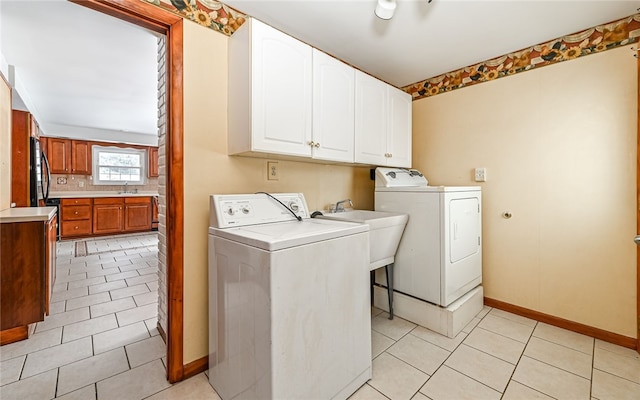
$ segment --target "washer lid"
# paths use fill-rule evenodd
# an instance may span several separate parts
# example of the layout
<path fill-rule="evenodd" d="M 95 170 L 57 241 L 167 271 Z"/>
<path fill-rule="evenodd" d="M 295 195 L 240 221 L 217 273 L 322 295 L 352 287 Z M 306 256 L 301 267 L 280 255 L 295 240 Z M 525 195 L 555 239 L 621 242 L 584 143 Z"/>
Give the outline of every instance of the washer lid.
<path fill-rule="evenodd" d="M 369 227 L 365 224 L 317 219 L 305 219 L 301 221 L 293 221 L 244 226 L 222 229 L 210 227 L 209 234 L 224 238 L 250 246 L 269 251 L 275 251 L 351 235 L 368 231 Z"/>

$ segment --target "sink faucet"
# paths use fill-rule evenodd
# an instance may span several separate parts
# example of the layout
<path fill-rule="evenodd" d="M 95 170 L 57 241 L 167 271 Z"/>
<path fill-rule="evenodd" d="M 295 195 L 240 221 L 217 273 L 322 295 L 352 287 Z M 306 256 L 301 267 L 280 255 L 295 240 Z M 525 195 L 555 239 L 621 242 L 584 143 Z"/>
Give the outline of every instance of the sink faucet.
<path fill-rule="evenodd" d="M 126 180 L 124 184 L 124 189 L 123 193 L 128 193 L 128 183 Z"/>
<path fill-rule="evenodd" d="M 337 202 L 335 208 L 335 212 L 344 212 L 345 210 L 345 203 L 347 203 L 348 202 L 351 208 L 353 208 L 353 204 L 351 200 L 352 199 L 346 199 Z"/>

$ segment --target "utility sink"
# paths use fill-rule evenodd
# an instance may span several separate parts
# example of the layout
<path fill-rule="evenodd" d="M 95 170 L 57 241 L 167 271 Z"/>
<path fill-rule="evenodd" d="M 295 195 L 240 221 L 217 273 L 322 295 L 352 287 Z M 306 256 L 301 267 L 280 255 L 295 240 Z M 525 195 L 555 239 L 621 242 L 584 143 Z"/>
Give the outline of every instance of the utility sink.
<path fill-rule="evenodd" d="M 343 211 L 345 212 L 326 213 L 318 218 L 338 220 L 359 223 L 364 223 L 369 225 L 370 244 L 370 271 L 387 265 L 393 263 L 398 246 L 408 220 L 407 214 L 380 211 L 358 210 Z"/>

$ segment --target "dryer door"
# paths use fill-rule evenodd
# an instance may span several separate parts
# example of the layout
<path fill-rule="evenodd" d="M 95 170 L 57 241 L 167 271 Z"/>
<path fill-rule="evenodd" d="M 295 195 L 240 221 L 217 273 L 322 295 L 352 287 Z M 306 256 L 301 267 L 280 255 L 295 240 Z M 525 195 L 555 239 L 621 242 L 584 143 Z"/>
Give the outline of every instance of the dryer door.
<path fill-rule="evenodd" d="M 450 249 L 449 262 L 452 264 L 479 252 L 480 248 L 480 223 L 479 200 L 477 197 L 453 199 L 450 201 L 449 220 Z"/>

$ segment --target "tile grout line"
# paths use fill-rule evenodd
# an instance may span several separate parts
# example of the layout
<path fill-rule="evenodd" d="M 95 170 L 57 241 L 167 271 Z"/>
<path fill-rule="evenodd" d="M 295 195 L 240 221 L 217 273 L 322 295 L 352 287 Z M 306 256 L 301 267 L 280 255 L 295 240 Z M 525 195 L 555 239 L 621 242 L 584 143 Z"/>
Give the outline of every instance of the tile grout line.
<path fill-rule="evenodd" d="M 445 363 L 462 344 L 464 341 L 471 333 L 489 313 L 488 311 L 474 327 L 470 332 L 466 333 L 465 338 L 461 342 L 456 345 L 454 349 L 449 352 L 449 354 L 427 379 L 420 387 L 416 393 L 414 393 L 412 397 L 416 395 L 419 391 L 421 394 L 425 394 L 421 390 L 442 367 L 445 366 Z M 448 366 L 446 367 L 451 369 L 479 383 L 484 386 L 493 390 L 494 389 L 481 382 L 480 382 L 473 378 L 468 376 L 467 375 Z M 447 351 L 448 350 L 436 345 L 438 347 Z M 462 329 L 458 334 L 463 333 Z M 477 314 L 473 317 L 476 318 Z M 417 337 L 420 339 L 422 338 Z M 424 395 L 427 397 L 429 396 Z"/>
<path fill-rule="evenodd" d="M 519 356 L 514 368 L 510 376 L 506 387 L 504 391 L 501 396 L 501 400 L 506 392 L 506 391 L 510 384 L 520 363 L 528 345 L 538 325 L 537 320 L 531 331 L 523 349 Z M 554 397 L 539 391 L 533 388 L 529 388 L 550 397 Z M 517 381 L 515 381 L 527 387 L 530 387 L 523 384 Z"/>

